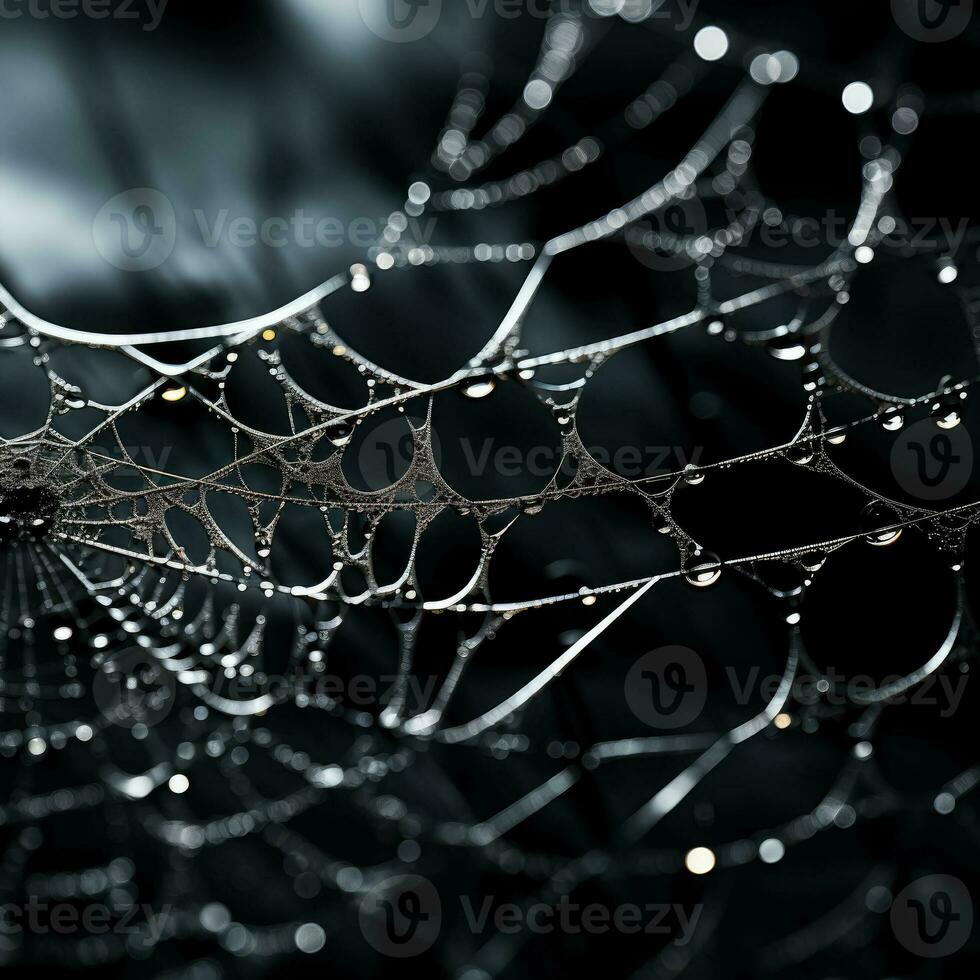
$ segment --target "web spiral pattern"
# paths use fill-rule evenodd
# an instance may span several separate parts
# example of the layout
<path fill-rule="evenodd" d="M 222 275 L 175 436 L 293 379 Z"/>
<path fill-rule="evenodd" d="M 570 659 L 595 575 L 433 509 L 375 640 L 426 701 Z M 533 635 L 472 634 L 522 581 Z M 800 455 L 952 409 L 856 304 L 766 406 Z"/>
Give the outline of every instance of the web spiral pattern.
<path fill-rule="evenodd" d="M 6 963 L 150 964 L 169 949 L 200 960 L 195 967 L 150 974 L 203 977 L 272 969 L 303 954 L 373 965 L 366 901 L 423 880 L 442 893 L 441 937 L 425 952 L 447 976 L 504 976 L 537 940 L 525 929 L 494 935 L 467 930 L 439 882 L 443 871 L 465 860 L 471 895 L 506 894 L 523 906 L 602 891 L 702 904 L 694 935 L 639 946 L 623 963 L 623 976 L 677 977 L 710 955 L 740 868 L 765 863 L 774 876 L 821 835 L 856 833 L 865 824 L 938 812 L 951 822 L 979 776 L 974 765 L 913 795 L 893 786 L 876 762 L 877 734 L 923 684 L 967 674 L 975 649 L 965 554 L 980 504 L 966 496 L 940 505 L 882 493 L 849 468 L 846 447 L 872 432 L 894 441 L 921 417 L 939 434 L 965 430 L 976 364 L 953 364 L 934 388 L 912 395 L 880 390 L 844 369 L 832 352 L 852 294 L 875 268 L 928 270 L 937 290 L 958 291 L 964 338 L 977 342 L 966 233 L 959 257 L 945 247 L 889 246 L 888 232 L 902 216 L 893 194 L 914 135 L 897 109 L 891 132 L 861 135 L 857 198 L 841 243 L 810 264 L 790 264 L 765 248 L 762 231 L 792 217 L 767 196 L 754 170 L 753 150 L 767 100 L 800 70 L 787 51 L 745 58 L 745 77 L 671 170 L 621 205 L 547 240 L 438 246 L 407 241 L 408 217 L 493 209 L 576 179 L 631 132 L 658 124 L 711 67 L 688 49 L 602 130 L 503 180 L 481 181 L 480 173 L 521 139 L 575 73 L 585 69 L 601 23 L 567 12 L 551 17 L 521 101 L 494 123 L 482 119 L 489 79 L 473 71 L 464 76 L 432 158 L 432 177 L 412 182 L 380 241 L 358 264 L 278 312 L 252 321 L 168 333 L 96 334 L 43 322 L 5 292 L 0 361 L 4 372 L 34 372 L 47 393 L 44 423 L 0 443 L 3 798 L 0 808 L 4 901 L 106 902 L 132 910 L 133 930 L 94 936 L 4 935 L 0 952 Z M 579 425 L 592 386 L 628 357 L 688 331 L 725 351 L 756 348 L 802 393 L 802 411 L 787 442 L 634 477 L 597 455 Z M 728 587 L 763 608 L 782 649 L 771 691 L 671 732 L 624 719 L 624 734 L 608 734 L 561 716 L 552 692 L 641 606 L 704 601 Z M 341 292 L 366 293 L 425 266 L 520 263 L 524 278 L 505 316 L 467 362 L 436 383 L 398 375 L 358 352 L 331 306 Z M 936 643 L 860 692 L 831 679 L 807 638 L 808 599 L 834 564 L 872 547 L 881 568 L 904 550 L 948 586 L 950 614 Z M 602 248 L 694 282 L 695 306 L 665 321 L 561 349 L 530 349 L 523 329 L 541 291 L 572 254 Z M 556 470 L 537 492 L 492 500 L 459 491 L 443 472 L 435 404 L 489 405 L 514 388 L 558 431 Z M 607 581 L 559 567 L 566 544 L 556 536 L 543 560 L 555 587 L 528 595 L 498 594 L 500 557 L 524 528 L 572 505 L 580 520 L 603 503 L 642 516 L 647 573 Z M 813 805 L 730 840 L 712 837 L 701 792 L 755 742 L 796 740 L 823 740 L 835 750 L 814 767 Z M 788 545 L 736 551 L 693 518 L 713 481 L 762 481 L 775 472 L 847 501 L 844 527 L 818 522 Z M 758 975 L 779 974 L 881 929 L 870 896 L 901 888 L 903 870 L 884 858 L 816 918 L 759 947 Z M 298 359 L 349 373 L 363 397 L 346 408 L 295 378 Z M 138 456 L 132 434 L 156 431 L 202 443 L 186 470 Z M 87 864 L 70 870 L 46 863 L 45 842 L 102 827 Z M 259 388 L 281 406 L 279 431 L 242 418 L 243 399 Z M 127 362 L 143 381 L 117 402 L 101 400 L 99 378 Z M 588 799 L 603 778 L 621 787 L 621 813 L 590 814 Z M 586 831 L 552 846 L 542 822 L 556 812 Z M 705 217 L 693 234 L 657 221 L 671 208 Z M 333 682 L 366 672 L 379 682 L 363 700 Z M 955 114 L 962 100 L 950 96 L 915 112 Z M 816 699 L 801 698 L 799 675 L 821 678 Z M 833 400 L 846 394 L 863 406 L 842 418 Z M 557 649 L 534 642 L 541 621 L 558 639 Z M 731 37 L 732 58 L 750 50 L 747 40 Z M 459 560 L 452 551 L 462 537 L 474 546 Z M 296 915 L 275 921 L 268 910 L 288 906 Z M 492 790 L 471 805 L 468 786 Z M 78 357 L 95 366 L 71 379 Z M 631 662 L 614 664 L 621 685 Z"/>

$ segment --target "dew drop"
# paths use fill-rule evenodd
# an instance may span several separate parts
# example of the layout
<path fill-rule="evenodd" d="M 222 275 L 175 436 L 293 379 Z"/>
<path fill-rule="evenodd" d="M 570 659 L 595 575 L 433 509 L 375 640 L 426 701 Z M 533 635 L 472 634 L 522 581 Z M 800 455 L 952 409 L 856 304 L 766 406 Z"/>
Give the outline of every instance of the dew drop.
<path fill-rule="evenodd" d="M 256 553 L 259 558 L 267 558 L 271 551 L 271 539 L 268 533 L 263 532 L 256 535 L 255 539 L 256 545 Z"/>
<path fill-rule="evenodd" d="M 961 416 L 959 408 L 959 399 L 954 395 L 944 395 L 934 402 L 931 408 L 932 417 L 938 427 L 948 430 L 957 427 L 961 421 Z"/>
<path fill-rule="evenodd" d="M 760 563 L 758 574 L 763 581 L 778 595 L 785 597 L 799 595 L 804 589 L 804 574 L 796 563 L 776 560 Z"/>
<path fill-rule="evenodd" d="M 497 383 L 495 377 L 491 375 L 487 375 L 470 379 L 462 385 L 462 394 L 468 398 L 479 399 L 489 396 L 496 388 Z"/>
<path fill-rule="evenodd" d="M 350 442 L 353 432 L 353 426 L 346 422 L 337 422 L 328 426 L 325 431 L 325 435 L 332 444 L 337 447 L 341 447 L 345 446 Z"/>
<path fill-rule="evenodd" d="M 778 360 L 787 361 L 799 361 L 806 355 L 806 349 L 797 336 L 788 335 L 780 337 L 770 342 L 768 349 L 770 355 Z"/>
<path fill-rule="evenodd" d="M 684 572 L 684 577 L 688 584 L 697 588 L 706 588 L 716 583 L 720 578 L 722 566 L 718 557 L 712 553 L 705 551 L 694 556 L 691 563 Z"/>
<path fill-rule="evenodd" d="M 827 554 L 822 551 L 813 551 L 803 555 L 799 560 L 803 568 L 810 572 L 815 572 L 821 569 L 827 560 Z"/>
<path fill-rule="evenodd" d="M 683 478 L 686 483 L 693 486 L 698 485 L 704 481 L 705 476 L 703 472 L 697 469 L 694 465 L 689 463 L 684 467 Z"/>
<path fill-rule="evenodd" d="M 162 399 L 169 402 L 175 402 L 179 401 L 185 397 L 187 393 L 186 387 L 181 386 L 179 387 L 175 387 L 164 390 L 161 395 Z"/>
<path fill-rule="evenodd" d="M 887 431 L 898 431 L 904 426 L 904 412 L 897 406 L 890 406 L 883 414 L 880 419 L 880 423 L 883 429 Z"/>
<path fill-rule="evenodd" d="M 812 462 L 814 455 L 811 443 L 807 440 L 790 447 L 786 454 L 787 458 L 796 465 L 800 466 L 804 466 Z"/>
<path fill-rule="evenodd" d="M 868 532 L 864 537 L 867 542 L 875 546 L 887 546 L 898 540 L 902 533 L 902 528 L 890 528 L 885 526 L 897 523 L 899 519 L 897 514 L 889 508 L 879 503 L 873 503 L 865 507 L 862 513 L 862 521 Z"/>

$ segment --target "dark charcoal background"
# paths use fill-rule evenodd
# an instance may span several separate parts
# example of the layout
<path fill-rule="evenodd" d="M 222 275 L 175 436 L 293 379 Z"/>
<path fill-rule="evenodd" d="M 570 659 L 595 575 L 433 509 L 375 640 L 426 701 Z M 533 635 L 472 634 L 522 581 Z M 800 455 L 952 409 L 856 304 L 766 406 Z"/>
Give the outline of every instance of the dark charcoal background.
<path fill-rule="evenodd" d="M 409 181 L 423 177 L 466 58 L 479 51 L 494 62 L 488 120 L 517 99 L 540 42 L 541 20 L 470 20 L 459 3 L 425 41 L 398 46 L 375 38 L 340 0 L 220 5 L 171 1 L 158 31 L 144 33 L 128 22 L 4 20 L 0 31 L 0 279 L 32 312 L 73 327 L 118 331 L 194 326 L 254 315 L 278 306 L 364 256 L 356 248 L 204 248 L 194 225 L 194 209 L 263 218 L 303 208 L 314 217 L 380 219 L 401 204 Z M 760 951 L 836 908 L 878 863 L 894 866 L 895 890 L 922 874 L 949 873 L 978 889 L 977 816 L 968 796 L 950 818 L 935 815 L 930 802 L 943 781 L 973 763 L 975 691 L 968 685 L 965 701 L 952 719 L 919 705 L 890 710 L 875 743 L 880 778 L 907 804 L 900 813 L 817 835 L 772 868 L 756 864 L 702 878 L 609 873 L 575 894 L 584 902 L 702 901 L 723 912 L 714 936 L 682 974 L 686 978 L 761 977 Z M 887 3 L 701 2 L 695 24 L 717 22 L 766 49 L 789 48 L 802 60 L 798 81 L 774 91 L 760 118 L 755 163 L 763 190 L 794 214 L 852 213 L 860 190 L 857 135 L 887 123 L 884 110 L 856 121 L 839 106 L 842 85 L 861 77 L 885 95 L 907 81 L 932 96 L 975 88 L 980 20 L 954 43 L 917 45 L 896 28 Z M 605 367 L 584 395 L 579 424 L 587 445 L 677 445 L 712 461 L 789 439 L 803 419 L 799 367 L 692 331 L 631 349 Z M 526 714 L 521 727 L 537 745 L 640 735 L 622 696 L 622 677 L 636 657 L 665 643 L 689 644 L 710 663 L 708 709 L 692 730 L 735 725 L 759 705 L 734 706 L 723 668 L 780 670 L 785 654 L 784 610 L 749 582 L 731 576 L 703 595 L 674 583 L 652 592 Z M 223 976 L 394 976 L 420 967 L 432 976 L 453 976 L 474 946 L 453 895 L 528 895 L 535 875 L 493 875 L 477 853 L 425 847 L 415 870 L 438 883 L 446 915 L 441 942 L 411 966 L 374 956 L 357 933 L 355 912 L 332 897 L 297 898 L 272 850 L 250 837 L 198 857 L 200 901 L 222 900 L 242 922 L 332 919 L 326 948 L 318 956 L 239 960 L 208 944 L 164 944 L 149 963 L 120 963 L 102 975 L 156 976 L 205 956 Z M 816 662 L 881 677 L 922 663 L 945 632 L 954 602 L 949 562 L 912 531 L 892 549 L 848 548 L 829 563 L 805 605 L 804 634 Z M 418 269 L 378 276 L 370 293 L 332 296 L 323 309 L 339 334 L 383 365 L 427 381 L 443 377 L 477 350 L 509 305 L 527 267 L 508 264 Z M 976 368 L 958 295 L 937 285 L 928 260 L 884 258 L 860 276 L 836 329 L 834 353 L 849 373 L 886 391 L 915 395 Z M 684 850 L 770 829 L 817 805 L 852 747 L 848 714 L 816 732 L 762 736 L 737 752 L 643 843 L 647 849 Z M 440 217 L 432 241 L 443 244 L 545 239 L 636 194 L 681 157 L 732 90 L 741 72 L 730 65 L 715 67 L 677 110 L 581 175 L 505 208 Z M 677 518 L 708 547 L 728 559 L 859 528 L 860 495 L 782 464 L 770 463 L 714 477 L 678 496 Z M 601 500 L 562 502 L 512 532 L 491 581 L 500 599 L 560 591 L 554 562 L 573 560 L 571 580 L 600 585 L 670 567 L 675 560 L 638 506 Z M 693 274 L 651 272 L 616 243 L 587 246 L 556 260 L 527 323 L 527 345 L 538 351 L 559 349 L 664 319 L 693 307 Z M 561 149 L 616 112 L 657 77 L 690 36 L 610 21 L 607 33 L 531 134 L 484 175 L 497 178 Z M 617 825 L 678 771 L 680 760 L 649 758 L 602 768 L 511 836 L 520 847 L 571 856 L 606 847 Z M 500 762 L 477 749 L 432 747 L 398 786 L 400 794 L 444 818 L 480 819 L 520 796 L 558 768 L 541 750 Z M 927 109 L 895 185 L 908 217 L 971 219 L 978 198 L 970 114 L 930 117 Z M 459 691 L 450 720 L 465 721 L 519 685 L 609 605 L 522 616 L 486 648 Z M 91 245 L 91 218 L 112 195 L 139 185 L 160 188 L 173 202 L 180 226 L 176 251 L 161 268 L 140 274 L 113 269 Z M 966 976 L 977 965 L 975 940 L 950 962 L 915 959 L 894 940 L 885 915 L 869 914 L 842 939 L 788 971 L 797 978 Z M 646 937 L 547 935 L 530 940 L 504 978 L 637 971 L 659 948 Z M 504 389 L 484 405 L 440 395 L 435 424 L 482 439 L 559 441 L 553 421 L 522 392 Z M 318 809 L 297 823 L 308 838 L 356 864 L 383 861 L 399 839 L 347 811 Z M 43 855 L 49 867 L 86 867 L 113 851 L 101 821 L 82 814 L 54 825 Z M 860 432 L 839 452 L 847 471 L 886 495 L 901 496 L 888 467 L 892 435 Z M 391 638 L 360 612 L 344 629 L 334 661 L 365 672 L 390 668 Z M 269 726 L 318 757 L 350 741 L 338 723 L 286 709 Z M 465 534 L 446 526 L 422 558 L 435 590 L 458 582 L 472 557 Z M 0 388 L 2 434 L 20 432 L 39 394 L 31 371 L 5 369 Z M 447 476 L 474 497 L 528 493 L 543 482 L 493 475 L 469 484 L 451 437 L 443 440 Z M 458 624 L 448 617 L 428 629 L 422 654 L 443 665 Z M 43 763 L 42 784 L 75 784 L 88 766 L 65 755 Z M 139 869 L 150 893 L 165 878 L 165 859 L 147 845 Z M 781 323 L 788 309 L 776 302 L 743 314 L 742 329 Z M 957 290 L 977 282 L 974 259 L 962 254 Z M 228 811 L 230 800 L 194 800 L 201 817 Z M 257 423 L 279 409 L 255 396 L 246 409 Z M 706 419 L 691 412 L 692 397 L 714 394 Z M 719 289 L 737 295 L 755 283 L 720 278 Z M 840 418 L 871 409 L 843 397 Z M 817 262 L 814 250 L 780 260 Z M 976 499 L 977 479 L 956 499 Z"/>

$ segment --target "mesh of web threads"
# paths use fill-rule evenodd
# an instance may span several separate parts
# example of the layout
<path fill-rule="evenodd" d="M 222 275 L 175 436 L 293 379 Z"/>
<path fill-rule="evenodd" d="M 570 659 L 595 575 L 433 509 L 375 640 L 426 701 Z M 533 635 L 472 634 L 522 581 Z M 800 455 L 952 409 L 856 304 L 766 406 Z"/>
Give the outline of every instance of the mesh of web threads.
<path fill-rule="evenodd" d="M 978 505 L 931 509 L 884 498 L 839 468 L 827 450 L 861 426 L 901 427 L 901 413 L 927 405 L 944 424 L 953 424 L 973 376 L 951 378 L 915 399 L 875 390 L 848 375 L 830 355 L 831 330 L 870 251 L 879 246 L 902 156 L 887 144 L 863 164 L 861 197 L 844 244 L 809 268 L 739 254 L 771 203 L 756 185 L 751 168 L 753 126 L 771 85 L 750 76 L 668 174 L 619 208 L 540 244 L 437 246 L 402 243 L 406 215 L 490 207 L 536 193 L 614 151 L 615 125 L 508 180 L 436 192 L 417 182 L 367 260 L 383 271 L 444 262 L 527 261 L 528 274 L 503 321 L 466 365 L 435 385 L 396 375 L 358 353 L 324 312 L 332 292 L 367 288 L 374 273 L 356 266 L 270 319 L 197 331 L 122 337 L 73 331 L 39 321 L 7 296 L 3 356 L 28 349 L 51 390 L 45 424 L 0 446 L 5 525 L 3 719 L 0 747 L 7 756 L 91 755 L 73 785 L 18 789 L 0 809 L 12 836 L 6 858 L 11 869 L 25 868 L 45 837 L 40 829 L 61 814 L 104 810 L 133 838 L 146 838 L 181 867 L 170 879 L 160 856 L 155 898 L 184 906 L 155 936 L 147 923 L 134 938 L 107 937 L 83 955 L 109 961 L 179 938 L 214 935 L 224 949 L 273 957 L 296 949 L 296 927 L 308 917 L 331 933 L 342 919 L 331 911 L 272 926 L 233 921 L 208 901 L 206 854 L 229 841 L 257 836 L 350 904 L 375 884 L 417 862 L 407 840 L 432 849 L 464 847 L 499 868 L 525 871 L 525 895 L 555 900 L 587 879 L 624 872 L 672 875 L 682 868 L 683 850 L 657 848 L 650 831 L 749 738 L 768 730 L 792 705 L 792 680 L 806 657 L 799 629 L 799 603 L 829 554 L 866 539 L 888 545 L 905 528 L 918 527 L 955 566 Z M 526 711 L 602 632 L 660 584 L 679 577 L 699 589 L 729 575 L 746 576 L 785 604 L 786 656 L 781 683 L 761 711 L 730 731 L 635 737 L 586 745 L 529 792 L 471 820 L 435 811 L 388 790 L 395 778 L 427 765 L 427 745 L 487 748 L 500 766 L 513 752 L 541 751 L 521 735 Z M 718 342 L 767 347 L 778 361 L 798 361 L 808 405 L 795 438 L 783 445 L 654 477 L 626 478 L 593 456 L 579 434 L 576 409 L 589 383 L 618 353 L 684 330 L 705 330 Z M 635 236 L 630 244 L 683 258 L 675 275 L 696 277 L 698 306 L 670 320 L 582 346 L 535 354 L 523 348 L 522 326 L 549 271 L 563 253 L 604 239 L 624 239 L 638 222 L 678 201 L 724 201 L 734 213 L 716 228 L 696 235 Z M 635 580 L 586 584 L 572 591 L 499 603 L 489 591 L 495 553 L 511 529 L 564 499 L 588 500 L 611 495 L 634 496 L 676 551 L 675 567 Z M 841 481 L 866 497 L 865 527 L 781 550 L 721 561 L 676 518 L 673 502 L 719 470 L 746 469 L 777 458 Z M 561 433 L 562 464 L 542 492 L 504 500 L 469 500 L 444 478 L 435 452 L 431 399 L 449 390 L 482 400 L 510 384 L 530 391 L 552 415 Z M 590 769 L 656 753 L 692 755 L 693 761 L 617 827 L 605 852 L 573 858 L 521 851 L 506 836 L 565 796 Z M 520 617 L 583 602 L 597 618 L 527 682 L 475 717 L 445 723 L 469 667 Z M 323 692 L 267 683 L 271 677 L 323 674 L 333 641 L 360 607 L 391 615 L 398 635 L 398 667 L 385 704 L 366 711 Z M 200 404 L 230 434 L 231 457 L 202 476 L 189 477 L 134 457 L 120 428 L 153 402 Z M 467 182 L 524 134 L 542 111 L 526 100 L 473 141 L 487 80 L 467 78 L 433 160 L 453 181 Z M 406 414 L 414 447 L 405 472 L 380 490 L 357 490 L 348 482 L 343 461 L 356 432 L 388 409 Z M 101 405 L 55 372 L 52 352 L 85 346 L 112 348 L 150 369 L 156 380 L 120 405 Z M 389 859 L 363 867 L 332 856 L 292 824 L 340 796 L 384 827 Z M 450 595 L 425 595 L 416 560 L 427 530 L 445 511 L 471 519 L 479 531 L 481 556 Z M 317 399 L 290 376 L 278 349 L 285 338 L 298 338 L 357 370 L 367 403 L 351 412 Z M 316 517 L 334 560 L 326 576 L 296 584 L 275 573 L 279 527 L 296 507 Z M 280 436 L 246 424 L 231 410 L 225 388 L 252 352 L 282 394 L 291 432 Z M 88 873 L 37 873 L 30 879 L 31 894 L 136 894 L 145 844 L 132 845 L 132 858 L 115 857 Z M 530 83 L 551 79 L 552 98 L 589 49 L 587 25 L 569 14 L 553 18 Z M 158 801 L 162 786 L 200 757 L 208 758 L 228 809 L 215 818 L 175 811 Z M 856 787 L 859 762 L 850 760 L 820 806 L 764 833 L 788 848 L 833 825 Z M 459 616 L 460 634 L 437 686 L 420 698 L 412 683 L 423 624 L 434 616 Z M 948 636 L 915 670 L 868 695 L 862 736 L 871 736 L 879 704 L 919 682 L 955 654 L 965 611 L 961 595 Z M 372 545 L 385 516 L 397 511 L 414 515 L 412 544 L 399 575 L 379 581 Z M 704 68 L 681 72 L 675 65 L 649 93 L 626 106 L 635 124 L 652 125 Z M 100 678 L 119 670 L 156 693 L 137 718 L 120 718 L 99 693 Z M 729 318 L 789 293 L 800 298 L 795 321 L 763 330 L 735 330 Z M 303 711 L 346 732 L 293 747 L 277 733 L 279 716 Z M 846 391 L 868 399 L 865 416 L 833 426 L 822 408 L 829 391 Z M 767 283 L 723 302 L 714 298 L 711 278 L 716 267 L 760 277 Z M 180 338 L 214 344 L 187 364 L 169 364 L 154 357 L 155 346 Z M 469 961 L 496 973 L 521 949 L 520 936 L 486 955 L 473 942 Z M 714 847 L 721 868 L 760 858 L 753 841 L 738 840 Z M 67 438 L 56 423 L 84 410 L 101 416 L 82 438 Z M 252 768 L 258 758 L 296 779 L 289 791 L 269 792 L 276 780 Z M 126 721 L 145 764 L 116 755 Z M 541 378 L 555 364 L 575 367 L 577 380 L 555 385 Z M 773 585 L 766 570 L 776 566 L 796 572 L 792 586 Z M 268 637 L 273 618 L 292 618 L 287 642 Z M 7 956 L 30 958 L 32 949 L 13 943 Z M 279 483 L 259 487 L 256 466 Z"/>

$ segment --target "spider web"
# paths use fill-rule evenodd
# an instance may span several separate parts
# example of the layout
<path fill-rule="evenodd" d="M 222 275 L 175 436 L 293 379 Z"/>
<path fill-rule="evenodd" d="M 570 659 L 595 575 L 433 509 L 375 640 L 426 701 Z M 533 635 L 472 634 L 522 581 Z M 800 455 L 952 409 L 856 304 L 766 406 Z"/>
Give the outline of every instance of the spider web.
<path fill-rule="evenodd" d="M 956 427 L 974 376 L 952 376 L 915 397 L 876 390 L 848 374 L 831 355 L 831 337 L 854 286 L 878 250 L 896 265 L 953 260 L 941 249 L 887 250 L 887 222 L 900 217 L 892 186 L 900 178 L 904 139 L 862 141 L 861 193 L 844 241 L 814 265 L 791 265 L 761 254 L 753 236 L 776 206 L 759 187 L 753 169 L 754 132 L 768 96 L 796 74 L 784 52 L 764 55 L 670 171 L 633 199 L 547 241 L 439 247 L 404 240 L 409 216 L 492 209 L 575 177 L 615 149 L 623 118 L 633 130 L 654 125 L 707 67 L 688 53 L 613 118 L 607 132 L 583 139 L 505 180 L 479 182 L 480 173 L 528 132 L 546 108 L 526 96 L 475 139 L 490 80 L 470 71 L 462 82 L 433 156 L 433 181 L 461 185 L 438 191 L 417 180 L 366 260 L 269 316 L 214 327 L 122 335 L 79 331 L 42 321 L 4 291 L 3 354 L 20 371 L 25 350 L 50 391 L 44 425 L 0 443 L 3 562 L 2 754 L 31 764 L 9 766 L 0 820 L 5 834 L 5 897 L 111 901 L 136 909 L 137 930 L 123 938 L 6 936 L 2 954 L 8 962 L 108 963 L 149 956 L 157 946 L 184 943 L 265 961 L 343 941 L 366 894 L 408 872 L 433 875 L 454 854 L 509 878 L 522 903 L 554 902 L 598 881 L 632 876 L 685 877 L 685 855 L 701 838 L 662 848 L 653 831 L 752 740 L 844 718 L 854 745 L 816 806 L 754 834 L 711 844 L 717 872 L 765 861 L 764 839 L 788 852 L 826 831 L 911 805 L 897 792 L 871 806 L 868 758 L 889 703 L 970 654 L 962 559 L 977 503 L 927 508 L 882 495 L 846 471 L 834 449 L 869 427 L 900 434 L 906 417 L 925 408 L 940 431 Z M 558 744 L 527 735 L 554 684 L 633 608 L 680 580 L 699 597 L 731 578 L 769 598 L 785 651 L 773 694 L 733 727 L 658 733 Z M 626 351 L 682 331 L 703 331 L 718 345 L 755 346 L 796 365 L 807 406 L 791 441 L 742 455 L 629 479 L 595 456 L 579 433 L 577 411 L 590 382 Z M 896 541 L 917 531 L 952 570 L 957 606 L 942 641 L 915 666 L 838 709 L 798 702 L 797 673 L 823 676 L 802 640 L 807 597 L 833 554 Z M 435 384 L 398 375 L 359 353 L 328 310 L 334 293 L 385 288 L 385 279 L 424 265 L 522 263 L 527 273 L 504 318 L 463 366 Z M 492 593 L 494 558 L 515 529 L 569 498 L 588 505 L 602 498 L 637 502 L 673 558 L 647 575 L 500 601 Z M 676 264 L 669 275 L 696 278 L 697 304 L 685 314 L 590 343 L 536 352 L 526 348 L 523 327 L 542 285 L 567 253 L 602 242 Z M 455 490 L 440 468 L 432 401 L 448 392 L 488 402 L 509 385 L 531 393 L 561 430 L 561 464 L 542 491 L 513 498 L 473 499 Z M 778 462 L 844 485 L 862 500 L 857 526 L 768 551 L 719 557 L 686 523 L 677 506 L 720 475 L 752 475 Z M 608 766 L 624 767 L 655 757 L 681 761 L 654 785 L 645 769 L 640 795 L 601 848 L 570 856 L 519 833 Z M 476 712 L 457 705 L 472 673 L 527 619 L 584 610 L 589 619 L 551 660 L 528 648 L 528 678 Z M 126 432 L 192 405 L 227 435 L 227 461 L 192 475 L 140 458 Z M 397 640 L 395 665 L 383 699 L 360 706 L 318 684 L 350 661 L 332 654 L 348 628 L 361 645 L 365 615 L 387 622 Z M 461 798 L 429 800 L 421 787 L 459 754 L 488 772 L 534 755 L 547 774 L 477 813 Z M 894 877 L 880 866 L 823 919 L 763 951 L 767 970 L 781 969 L 838 942 L 868 915 L 862 895 Z M 596 27 L 587 18 L 564 12 L 552 16 L 526 90 L 560 100 L 562 85 L 586 59 Z M 446 594 L 429 594 L 418 564 L 428 533 L 446 512 L 470 523 L 479 535 L 479 556 Z M 153 382 L 116 404 L 104 404 L 58 373 L 66 355 L 94 347 L 149 368 Z M 275 920 L 277 885 L 238 907 L 214 878 L 235 875 L 232 843 L 261 841 L 261 868 L 283 860 L 303 902 L 289 920 Z M 356 436 L 387 413 L 403 415 L 411 444 L 400 474 L 377 490 L 354 486 Z M 288 340 L 358 372 L 364 404 L 348 410 L 316 397 L 291 376 L 280 348 Z M 454 937 L 441 961 L 455 975 L 496 976 L 517 959 L 529 938 L 524 930 L 512 935 Z M 285 407 L 288 433 L 267 432 L 238 418 L 228 393 L 247 363 L 260 365 Z M 42 846 L 86 814 L 108 830 L 101 861 L 74 871 L 45 866 Z M 707 913 L 686 948 L 670 941 L 638 967 L 644 976 L 677 976 L 709 948 L 727 897 L 720 888 L 704 897 Z M 692 235 L 647 222 L 691 201 L 727 216 Z M 385 574 L 376 558 L 392 514 L 412 529 L 398 568 Z M 357 823 L 359 861 L 317 826 L 323 811 Z M 765 323 L 773 301 L 788 295 L 798 304 L 793 321 L 751 330 L 735 326 L 746 310 Z M 433 662 L 426 631 L 433 619 L 452 623 L 435 685 L 418 681 Z M 297 535 L 320 541 L 320 573 L 299 575 L 293 561 Z M 825 400 L 841 392 L 861 397 L 866 410 L 845 422 L 832 421 Z M 977 781 L 972 768 L 933 790 L 951 808 Z M 715 295 L 718 270 L 757 283 L 729 299 Z M 141 903 L 172 910 L 158 933 Z M 172 358 L 176 345 L 197 345 L 189 359 Z M 84 420 L 80 436 L 65 433 L 74 417 Z M 186 772 L 190 788 L 167 793 Z"/>

